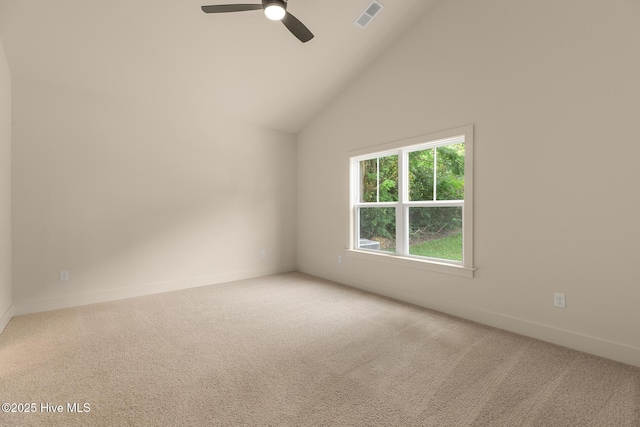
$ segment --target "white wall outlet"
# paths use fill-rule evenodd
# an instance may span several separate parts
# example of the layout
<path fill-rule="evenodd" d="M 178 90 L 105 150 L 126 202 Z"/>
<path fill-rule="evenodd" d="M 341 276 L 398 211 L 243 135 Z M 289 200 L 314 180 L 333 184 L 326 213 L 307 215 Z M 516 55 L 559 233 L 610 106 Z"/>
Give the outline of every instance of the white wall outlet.
<path fill-rule="evenodd" d="M 59 280 L 62 281 L 68 281 L 69 279 L 69 272 L 68 270 L 64 270 L 59 272 Z"/>
<path fill-rule="evenodd" d="M 559 293 L 554 293 L 554 305 L 555 307 L 564 308 L 566 307 L 566 303 L 565 294 Z"/>
<path fill-rule="evenodd" d="M 261 258 L 265 258 L 266 256 L 266 252 L 263 248 L 263 250 L 261 250 L 260 255 Z"/>
<path fill-rule="evenodd" d="M 342 262 L 342 256 L 340 255 L 339 256 L 338 254 L 337 261 L 340 265 Z"/>

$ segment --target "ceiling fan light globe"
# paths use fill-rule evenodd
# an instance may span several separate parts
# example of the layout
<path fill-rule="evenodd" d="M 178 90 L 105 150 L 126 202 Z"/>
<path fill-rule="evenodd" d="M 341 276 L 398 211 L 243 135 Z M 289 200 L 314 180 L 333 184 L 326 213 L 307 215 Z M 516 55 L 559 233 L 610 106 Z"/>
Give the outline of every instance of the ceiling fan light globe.
<path fill-rule="evenodd" d="M 277 4 L 271 4 L 269 5 L 268 5 L 264 8 L 264 12 L 267 18 L 271 20 L 282 20 L 284 17 L 286 12 L 285 10 L 281 5 Z"/>

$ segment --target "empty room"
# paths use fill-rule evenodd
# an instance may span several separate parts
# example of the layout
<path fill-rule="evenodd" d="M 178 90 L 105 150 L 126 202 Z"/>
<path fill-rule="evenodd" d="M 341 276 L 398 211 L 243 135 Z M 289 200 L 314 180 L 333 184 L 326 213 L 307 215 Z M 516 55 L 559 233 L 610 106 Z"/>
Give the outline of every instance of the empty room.
<path fill-rule="evenodd" d="M 640 3 L 636 0 L 276 0 L 166 1 L 0 0 L 0 425 L 15 426 L 607 426 L 640 427 L 640 237 L 640 136 L 635 133 L 640 115 Z"/>

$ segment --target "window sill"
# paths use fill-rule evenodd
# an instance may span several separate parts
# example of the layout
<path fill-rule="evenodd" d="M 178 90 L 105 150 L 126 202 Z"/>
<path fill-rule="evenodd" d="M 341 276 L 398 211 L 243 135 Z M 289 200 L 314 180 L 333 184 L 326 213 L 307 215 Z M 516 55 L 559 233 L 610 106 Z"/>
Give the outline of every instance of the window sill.
<path fill-rule="evenodd" d="M 381 262 L 397 266 L 413 268 L 441 273 L 451 274 L 469 278 L 473 278 L 475 269 L 459 265 L 429 260 L 423 260 L 415 258 L 406 257 L 388 253 L 381 253 L 372 251 L 348 249 L 346 252 L 347 256 L 366 260 L 370 261 Z"/>

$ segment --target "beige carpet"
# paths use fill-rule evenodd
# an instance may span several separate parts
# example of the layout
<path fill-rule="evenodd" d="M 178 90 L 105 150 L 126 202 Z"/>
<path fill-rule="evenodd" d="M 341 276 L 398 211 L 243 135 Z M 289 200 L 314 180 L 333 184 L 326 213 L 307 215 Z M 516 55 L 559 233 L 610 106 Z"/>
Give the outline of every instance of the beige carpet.
<path fill-rule="evenodd" d="M 0 338 L 0 401 L 10 403 L 36 403 L 37 413 L 0 413 L 0 425 L 195 426 L 549 426 L 640 426 L 640 369 L 594 357 L 355 290 L 298 273 L 293 273 L 13 318 Z M 42 413 L 42 404 L 63 405 L 63 413 Z M 82 409 L 87 402 L 89 412 L 68 412 L 68 402 Z"/>

